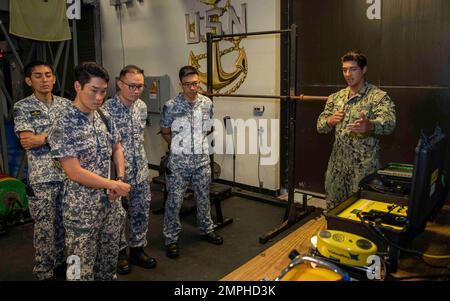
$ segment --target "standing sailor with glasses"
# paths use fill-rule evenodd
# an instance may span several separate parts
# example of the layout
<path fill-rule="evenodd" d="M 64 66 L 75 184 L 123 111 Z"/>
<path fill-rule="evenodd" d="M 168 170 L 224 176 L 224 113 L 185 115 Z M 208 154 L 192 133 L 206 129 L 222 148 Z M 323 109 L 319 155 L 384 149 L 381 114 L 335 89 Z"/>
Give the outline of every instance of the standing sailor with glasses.
<path fill-rule="evenodd" d="M 120 248 L 117 270 L 119 274 L 127 274 L 131 272 L 131 267 L 129 261 L 133 264 L 146 268 L 155 268 L 156 260 L 145 253 L 144 248 L 147 244 L 146 236 L 148 228 L 151 196 L 147 156 L 144 147 L 144 133 L 147 117 L 147 106 L 140 98 L 144 90 L 144 71 L 136 65 L 128 65 L 121 70 L 117 84 L 120 90 L 114 97 L 106 101 L 102 109 L 110 115 L 117 126 L 120 133 L 125 159 L 125 177 L 116 179 L 131 184 L 131 191 L 127 202 L 128 212 L 128 242 L 125 235 L 126 223 L 122 226 Z M 130 256 L 126 255 L 128 245 L 130 249 Z"/>
<path fill-rule="evenodd" d="M 185 66 L 180 69 L 179 74 L 182 90 L 180 94 L 173 99 L 167 101 L 162 110 L 160 124 L 162 136 L 169 143 L 170 154 L 166 174 L 166 178 L 168 195 L 165 207 L 163 234 L 165 238 L 166 254 L 169 258 L 175 258 L 179 256 L 178 244 L 177 244 L 181 228 L 179 213 L 187 186 L 191 183 L 197 203 L 197 221 L 202 239 L 212 244 L 219 245 L 223 243 L 223 238 L 215 234 L 210 211 L 209 186 L 211 178 L 211 172 L 209 154 L 209 145 L 207 137 L 212 128 L 213 119 L 213 103 L 209 98 L 198 93 L 200 89 L 199 75 L 197 69 L 191 66 Z"/>

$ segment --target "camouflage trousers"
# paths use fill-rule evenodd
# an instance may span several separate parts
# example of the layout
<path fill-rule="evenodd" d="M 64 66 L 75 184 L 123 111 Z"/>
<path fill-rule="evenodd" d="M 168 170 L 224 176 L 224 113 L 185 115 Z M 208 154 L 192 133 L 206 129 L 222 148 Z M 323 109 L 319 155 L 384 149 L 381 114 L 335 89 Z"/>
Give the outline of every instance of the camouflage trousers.
<path fill-rule="evenodd" d="M 148 228 L 151 197 L 150 184 L 147 180 L 138 184 L 132 185 L 127 202 L 128 209 L 127 212 L 127 222 L 124 222 L 121 232 L 120 250 L 124 250 L 127 246 L 134 247 L 145 247 L 147 244 L 146 236 Z M 128 226 L 128 242 L 125 234 L 126 230 L 126 226 Z"/>
<path fill-rule="evenodd" d="M 353 194 L 359 190 L 359 183 L 364 177 L 376 171 L 377 167 L 376 161 L 372 164 L 365 164 L 365 166 L 360 166 L 360 164 L 346 164 L 345 167 L 340 166 L 339 169 L 330 162 L 325 177 L 325 188 L 327 195 L 326 199 L 327 205 L 327 211 L 335 207 L 339 204 L 347 199 Z"/>
<path fill-rule="evenodd" d="M 53 269 L 64 262 L 64 239 L 65 233 L 62 218 L 62 204 L 63 182 L 50 182 L 30 185 L 35 196 L 29 196 L 29 205 L 30 213 L 34 221 L 34 237 L 35 259 L 35 264 L 33 272 L 40 280 L 51 278 L 53 275 Z"/>
<path fill-rule="evenodd" d="M 116 269 L 119 250 L 120 232 L 125 216 L 125 212 L 119 200 L 111 201 L 105 195 L 96 200 L 80 193 L 75 196 L 68 197 L 64 199 L 63 215 L 66 232 L 66 254 L 71 258 L 76 257 L 79 263 L 78 271 L 71 265 L 68 266 L 68 274 L 74 277 L 68 277 L 68 280 L 113 280 L 116 276 Z"/>
<path fill-rule="evenodd" d="M 211 218 L 209 192 L 209 188 L 211 173 L 210 166 L 206 165 L 201 167 L 186 167 L 175 170 L 171 170 L 167 169 L 166 174 L 166 185 L 168 194 L 165 206 L 163 233 L 166 245 L 177 242 L 181 231 L 181 224 L 179 215 L 185 192 L 190 183 L 196 199 L 197 209 L 197 223 L 201 234 L 206 234 L 212 232 L 214 226 Z"/>

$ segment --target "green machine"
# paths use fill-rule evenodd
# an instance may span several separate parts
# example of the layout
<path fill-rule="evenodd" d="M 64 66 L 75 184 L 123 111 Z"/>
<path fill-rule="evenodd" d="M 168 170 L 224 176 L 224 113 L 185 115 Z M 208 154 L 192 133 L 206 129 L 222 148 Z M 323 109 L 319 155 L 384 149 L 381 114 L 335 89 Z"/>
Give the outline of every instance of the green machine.
<path fill-rule="evenodd" d="M 8 227 L 24 223 L 31 220 L 28 208 L 29 208 L 28 203 L 25 184 L 19 180 L 9 176 L 0 174 L 0 235 L 6 233 Z"/>

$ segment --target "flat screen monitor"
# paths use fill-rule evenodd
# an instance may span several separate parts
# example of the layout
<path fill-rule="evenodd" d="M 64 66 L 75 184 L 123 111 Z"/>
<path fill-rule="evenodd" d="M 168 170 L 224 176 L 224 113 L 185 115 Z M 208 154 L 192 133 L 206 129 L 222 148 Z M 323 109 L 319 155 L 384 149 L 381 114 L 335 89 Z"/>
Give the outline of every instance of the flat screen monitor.
<path fill-rule="evenodd" d="M 443 172 L 447 141 L 446 136 L 438 126 L 433 135 L 428 136 L 422 131 L 418 144 L 415 150 L 415 156 L 414 167 L 408 206 L 408 226 L 409 230 L 421 230 L 426 226 L 426 222 L 436 210 L 440 209 L 447 196 L 447 191 L 443 182 Z"/>

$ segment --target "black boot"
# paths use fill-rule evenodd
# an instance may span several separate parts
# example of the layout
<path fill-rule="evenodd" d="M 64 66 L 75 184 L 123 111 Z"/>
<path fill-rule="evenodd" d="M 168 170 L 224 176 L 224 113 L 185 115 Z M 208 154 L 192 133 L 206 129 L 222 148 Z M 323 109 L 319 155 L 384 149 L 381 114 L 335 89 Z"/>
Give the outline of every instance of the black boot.
<path fill-rule="evenodd" d="M 143 247 L 137 247 L 135 248 L 130 248 L 130 261 L 131 263 L 141 267 L 149 269 L 152 268 L 156 267 L 156 260 L 153 258 L 149 256 L 144 252 Z"/>
<path fill-rule="evenodd" d="M 204 235 L 201 235 L 201 239 L 202 239 L 212 244 L 219 245 L 223 244 L 223 239 L 222 237 L 218 235 L 217 235 L 214 231 Z"/>
<path fill-rule="evenodd" d="M 117 267 L 117 273 L 121 275 L 125 275 L 130 273 L 131 271 L 131 267 L 129 263 L 128 256 L 125 248 L 119 252 Z"/>
<path fill-rule="evenodd" d="M 172 259 L 179 257 L 179 249 L 177 244 L 175 243 L 173 243 L 166 246 L 166 256 Z"/>

